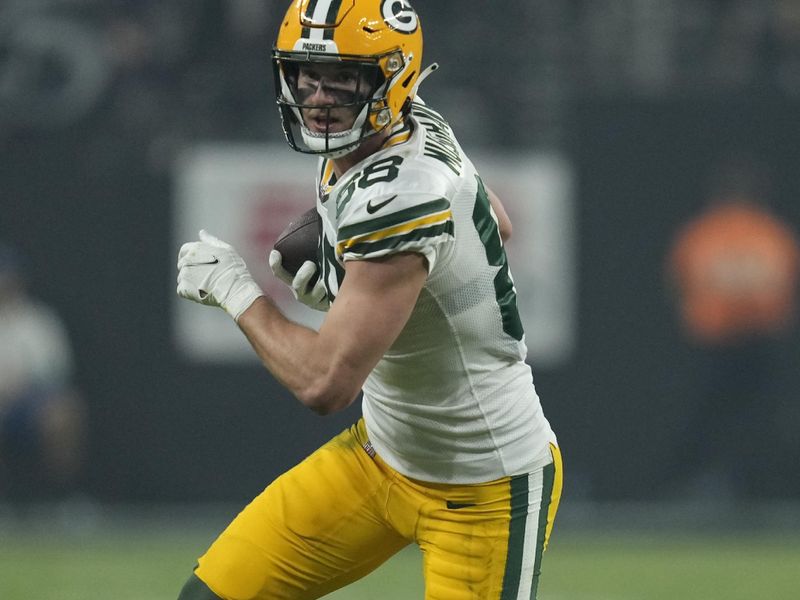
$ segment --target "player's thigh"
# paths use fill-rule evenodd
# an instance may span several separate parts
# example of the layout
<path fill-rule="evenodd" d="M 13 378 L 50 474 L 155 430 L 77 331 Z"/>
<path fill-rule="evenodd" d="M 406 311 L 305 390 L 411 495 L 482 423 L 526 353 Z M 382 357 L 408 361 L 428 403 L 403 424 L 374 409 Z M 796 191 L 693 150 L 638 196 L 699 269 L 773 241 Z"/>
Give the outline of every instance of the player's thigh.
<path fill-rule="evenodd" d="M 332 440 L 300 464 L 277 479 L 235 518 L 200 560 L 196 575 L 221 597 L 232 600 L 316 598 L 365 575 L 407 544 L 381 517 L 381 503 L 378 499 L 388 484 L 349 430 Z"/>
<path fill-rule="evenodd" d="M 506 479 L 493 485 L 492 498 L 487 500 L 484 489 L 474 505 L 469 501 L 468 488 L 456 488 L 461 494 L 456 502 L 447 503 L 425 516 L 421 530 L 420 545 L 422 549 L 425 575 L 426 600 L 488 600 L 535 599 L 541 569 L 542 555 L 547 545 L 561 495 L 561 461 L 554 446 L 554 463 L 529 474 Z"/>

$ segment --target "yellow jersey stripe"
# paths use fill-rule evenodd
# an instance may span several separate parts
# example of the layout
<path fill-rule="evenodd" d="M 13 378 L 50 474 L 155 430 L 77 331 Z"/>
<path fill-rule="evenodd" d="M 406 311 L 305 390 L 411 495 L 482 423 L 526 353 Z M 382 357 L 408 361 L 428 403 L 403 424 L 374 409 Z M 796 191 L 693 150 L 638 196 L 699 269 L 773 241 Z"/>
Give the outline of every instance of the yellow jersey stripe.
<path fill-rule="evenodd" d="M 437 224 L 452 219 L 452 210 L 448 209 L 410 221 L 397 225 L 340 241 L 337 245 L 337 252 L 340 256 L 347 250 L 357 244 L 378 241 L 393 236 L 403 234 L 422 227 Z"/>

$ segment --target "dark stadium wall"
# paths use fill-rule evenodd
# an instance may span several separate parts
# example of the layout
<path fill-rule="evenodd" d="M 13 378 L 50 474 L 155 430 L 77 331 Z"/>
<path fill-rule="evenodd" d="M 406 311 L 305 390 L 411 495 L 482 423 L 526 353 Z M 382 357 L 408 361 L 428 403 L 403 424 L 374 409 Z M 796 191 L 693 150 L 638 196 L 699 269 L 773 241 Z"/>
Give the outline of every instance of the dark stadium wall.
<path fill-rule="evenodd" d="M 86 469 L 86 488 L 91 495 L 110 502 L 243 501 L 357 417 L 358 406 L 323 420 L 300 407 L 259 366 L 206 367 L 183 363 L 170 342 L 170 305 L 174 291 L 174 257 L 178 249 L 171 247 L 171 183 L 168 172 L 153 169 L 146 149 L 135 144 L 107 147 L 92 136 L 91 122 L 57 134 L 20 134 L 12 139 L 0 162 L 2 205 L 0 236 L 20 246 L 30 259 L 32 288 L 65 317 L 76 352 L 78 382 L 90 403 L 90 454 Z M 719 152 L 746 143 L 774 166 L 776 175 L 775 207 L 800 229 L 800 175 L 795 167 L 800 138 L 796 106 L 752 98 L 746 106 L 735 102 L 586 104 L 576 107 L 575 137 L 570 150 L 579 175 L 579 348 L 571 361 L 555 370 L 534 369 L 538 389 L 564 450 L 568 498 L 631 499 L 651 497 L 681 436 L 682 420 L 696 393 L 691 386 L 692 350 L 682 341 L 663 277 L 664 257 L 675 229 L 701 205 L 704 173 Z M 798 423 L 800 344 L 795 331 L 776 375 L 786 423 Z M 786 464 L 800 463 L 798 447 L 789 445 Z"/>

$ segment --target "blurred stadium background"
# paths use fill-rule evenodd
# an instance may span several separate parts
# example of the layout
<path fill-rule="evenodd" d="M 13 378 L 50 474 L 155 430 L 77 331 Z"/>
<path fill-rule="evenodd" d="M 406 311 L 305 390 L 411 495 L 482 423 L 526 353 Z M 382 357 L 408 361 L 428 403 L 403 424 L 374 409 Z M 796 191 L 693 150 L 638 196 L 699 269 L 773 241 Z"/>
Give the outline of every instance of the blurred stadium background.
<path fill-rule="evenodd" d="M 704 355 L 684 338 L 664 272 L 674 234 L 704 205 L 715 165 L 733 156 L 749 156 L 768 167 L 771 206 L 797 232 L 800 228 L 800 3 L 796 0 L 530 0 L 496 3 L 473 0 L 416 0 L 426 35 L 424 62 L 443 66 L 423 87 L 423 98 L 446 115 L 467 152 L 481 158 L 513 197 L 510 212 L 526 224 L 526 208 L 543 198 L 563 198 L 567 211 L 546 211 L 546 229 L 564 232 L 541 268 L 516 283 L 536 299 L 536 282 L 553 293 L 534 307 L 531 320 L 557 324 L 544 344 L 536 343 L 537 328 L 527 325 L 537 387 L 563 448 L 567 476 L 562 510 L 545 569 L 541 597 L 556 600 L 796 598 L 800 583 L 800 333 L 796 325 L 781 338 L 763 386 L 764 425 L 738 424 L 765 448 L 755 484 L 743 494 L 703 467 L 704 455 L 675 464 L 702 393 L 698 379 Z M 77 384 L 88 402 L 88 453 L 78 496 L 57 504 L 16 505 L 0 502 L 0 597 L 11 600 L 171 599 L 214 533 L 265 484 L 356 418 L 359 407 L 321 420 L 300 407 L 256 363 L 224 344 L 218 352 L 187 336 L 174 301 L 174 256 L 198 219 L 223 216 L 240 206 L 215 188 L 200 190 L 209 212 L 191 213 L 191 192 L 204 186 L 190 166 L 198 153 L 220 174 L 214 185 L 241 172 L 227 161 L 239 151 L 267 177 L 261 199 L 275 199 L 289 182 L 269 177 L 287 159 L 273 96 L 270 47 L 285 5 L 275 0 L 1 0 L 0 13 L 0 238 L 23 250 L 34 294 L 62 315 L 74 345 Z M 421 598 L 418 556 L 410 550 L 342 598 Z M 268 244 L 312 187 L 291 190 L 291 206 L 261 211 L 260 242 Z M 515 272 L 530 260 L 523 227 L 517 225 L 510 261 Z M 526 163 L 554 184 L 526 199 Z M 220 225 L 244 238 L 238 223 Z M 680 477 L 699 465 L 696 479 Z"/>

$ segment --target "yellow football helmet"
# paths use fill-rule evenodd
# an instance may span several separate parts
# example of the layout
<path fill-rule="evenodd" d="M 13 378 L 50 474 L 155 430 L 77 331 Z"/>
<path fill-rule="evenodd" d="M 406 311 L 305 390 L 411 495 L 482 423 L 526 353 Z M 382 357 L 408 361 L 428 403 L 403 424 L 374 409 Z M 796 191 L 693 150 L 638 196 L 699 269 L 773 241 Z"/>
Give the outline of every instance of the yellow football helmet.
<path fill-rule="evenodd" d="M 341 156 L 353 150 L 367 138 L 399 122 L 410 108 L 420 78 L 423 42 L 419 18 L 408 0 L 294 0 L 283 19 L 273 51 L 273 62 L 277 100 L 287 141 L 297 151 L 331 157 Z M 324 86 L 331 69 L 345 68 L 351 87 Z M 329 125 L 347 108 L 355 119 L 351 127 L 341 132 Z M 331 102 L 321 106 L 304 103 L 319 85 L 326 89 Z M 306 123 L 312 109 L 318 113 L 321 108 L 328 114 L 320 118 L 315 128 Z"/>

